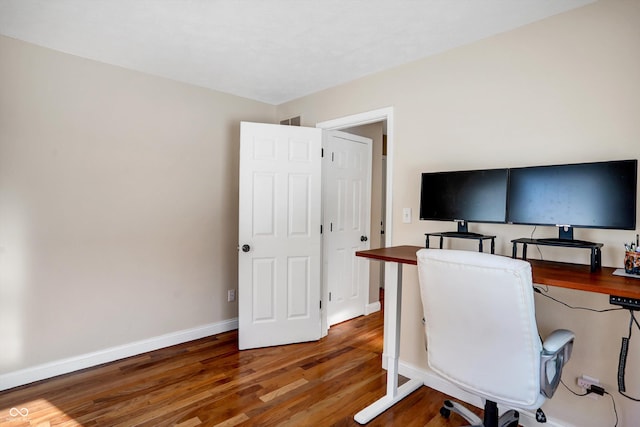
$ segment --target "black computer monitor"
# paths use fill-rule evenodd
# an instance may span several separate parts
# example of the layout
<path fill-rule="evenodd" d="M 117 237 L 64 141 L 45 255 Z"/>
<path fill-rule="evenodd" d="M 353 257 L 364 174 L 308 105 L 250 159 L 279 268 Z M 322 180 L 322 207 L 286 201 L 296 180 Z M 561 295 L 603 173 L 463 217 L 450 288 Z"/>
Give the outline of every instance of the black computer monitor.
<path fill-rule="evenodd" d="M 508 169 L 495 169 L 423 173 L 421 179 L 420 220 L 457 221 L 459 232 L 468 232 L 467 222 L 498 223 L 504 223 L 506 218 L 506 209 L 508 174 Z"/>
<path fill-rule="evenodd" d="M 623 160 L 602 162 L 515 168 L 511 168 L 509 174 L 509 187 L 507 209 L 507 222 L 516 224 L 559 226 L 559 240 L 573 240 L 573 227 L 633 230 L 636 226 L 637 174 L 637 160 Z"/>

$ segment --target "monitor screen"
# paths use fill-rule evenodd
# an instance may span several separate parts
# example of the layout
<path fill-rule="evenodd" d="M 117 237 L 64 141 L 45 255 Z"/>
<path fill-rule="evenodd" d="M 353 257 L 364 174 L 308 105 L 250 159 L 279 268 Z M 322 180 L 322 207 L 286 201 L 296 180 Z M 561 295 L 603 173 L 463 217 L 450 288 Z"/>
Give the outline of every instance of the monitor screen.
<path fill-rule="evenodd" d="M 421 183 L 420 220 L 454 220 L 470 222 L 504 223 L 506 218 L 506 208 L 508 169 L 481 170 L 423 173 Z"/>
<path fill-rule="evenodd" d="M 510 168 L 507 222 L 517 224 L 566 226 L 591 228 L 635 229 L 636 215 L 637 160 L 616 161 L 532 167 Z"/>

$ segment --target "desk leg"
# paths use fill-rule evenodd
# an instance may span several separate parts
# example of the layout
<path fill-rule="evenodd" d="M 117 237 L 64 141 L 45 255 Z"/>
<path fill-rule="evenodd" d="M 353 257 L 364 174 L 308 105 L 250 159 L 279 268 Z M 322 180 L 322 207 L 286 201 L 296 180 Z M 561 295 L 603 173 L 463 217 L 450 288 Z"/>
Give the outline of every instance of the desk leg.
<path fill-rule="evenodd" d="M 386 395 L 356 414 L 354 418 L 359 424 L 365 424 L 408 395 L 422 386 L 422 382 L 418 380 L 410 380 L 398 388 L 398 364 L 400 344 L 401 309 L 402 289 L 402 265 L 398 263 L 387 263 L 387 267 L 393 272 L 394 268 L 397 272 L 397 280 L 395 284 L 386 283 L 384 302 L 385 306 L 384 333 L 384 348 L 387 353 L 387 388 Z"/>

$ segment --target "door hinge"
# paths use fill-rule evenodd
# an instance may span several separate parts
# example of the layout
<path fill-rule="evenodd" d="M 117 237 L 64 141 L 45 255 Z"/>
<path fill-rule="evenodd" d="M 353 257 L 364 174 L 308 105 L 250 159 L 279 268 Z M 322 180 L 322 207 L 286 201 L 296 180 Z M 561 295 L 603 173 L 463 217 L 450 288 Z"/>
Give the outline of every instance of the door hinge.
<path fill-rule="evenodd" d="M 333 230 L 333 225 L 334 224 L 330 223 L 330 232 L 334 231 Z"/>
<path fill-rule="evenodd" d="M 324 157 L 324 148 L 321 148 L 321 157 Z"/>
<path fill-rule="evenodd" d="M 329 294 L 329 301 L 332 301 L 332 295 L 330 291 Z"/>
<path fill-rule="evenodd" d="M 336 153 L 332 152 L 331 155 L 331 161 L 334 162 L 334 154 Z"/>
<path fill-rule="evenodd" d="M 321 311 L 322 309 L 322 302 L 320 299 L 320 304 L 319 305 Z"/>
<path fill-rule="evenodd" d="M 323 234 L 323 226 L 321 223 L 320 228 L 320 234 Z"/>

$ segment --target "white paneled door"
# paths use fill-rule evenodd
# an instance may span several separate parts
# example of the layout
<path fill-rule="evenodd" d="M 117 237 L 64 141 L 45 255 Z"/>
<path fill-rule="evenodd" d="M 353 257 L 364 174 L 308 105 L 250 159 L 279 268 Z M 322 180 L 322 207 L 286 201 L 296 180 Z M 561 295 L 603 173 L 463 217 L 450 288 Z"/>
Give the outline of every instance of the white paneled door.
<path fill-rule="evenodd" d="M 325 136 L 324 147 L 325 151 L 323 171 L 324 199 L 324 233 L 323 252 L 324 274 L 328 291 L 327 320 L 329 326 L 364 314 L 369 292 L 369 261 L 355 256 L 356 251 L 369 249 L 371 188 L 372 139 L 337 131 L 328 131 Z"/>
<path fill-rule="evenodd" d="M 322 133 L 321 129 L 242 122 L 240 144 L 239 209 L 239 349 L 245 349 L 316 340 L 321 337 L 321 188 L 321 155 Z"/>

